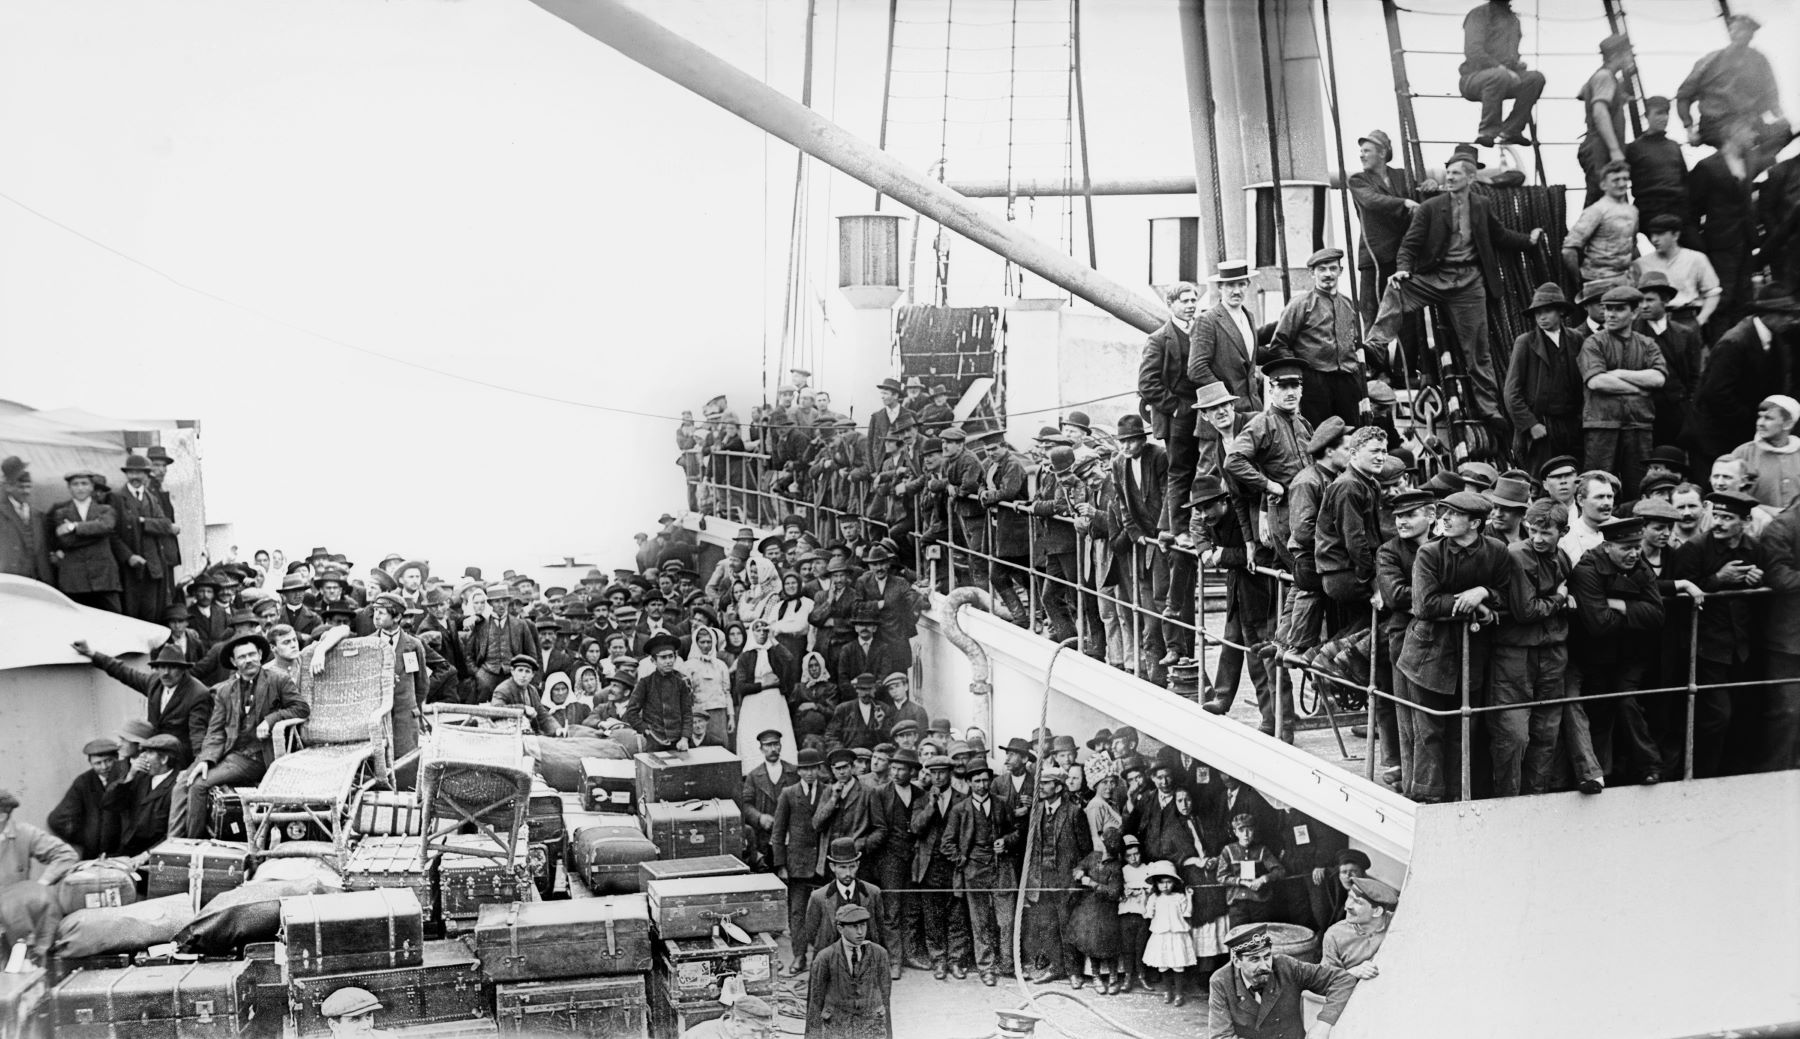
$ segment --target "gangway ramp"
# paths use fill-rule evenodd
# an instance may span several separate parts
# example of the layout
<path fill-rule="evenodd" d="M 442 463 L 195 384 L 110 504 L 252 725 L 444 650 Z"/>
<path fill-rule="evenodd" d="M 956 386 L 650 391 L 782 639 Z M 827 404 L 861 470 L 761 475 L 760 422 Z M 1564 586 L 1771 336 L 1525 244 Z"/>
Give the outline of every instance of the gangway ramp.
<path fill-rule="evenodd" d="M 1573 793 L 1418 807 L 1411 860 L 1399 910 L 1377 958 L 1380 977 L 1360 984 L 1332 1039 L 1404 1039 L 1415 1036 L 1508 1039 L 1659 1039 L 1787 1023 L 1800 1019 L 1800 888 L 1792 874 L 1800 855 L 1800 771 L 1612 789 L 1596 797 Z"/>

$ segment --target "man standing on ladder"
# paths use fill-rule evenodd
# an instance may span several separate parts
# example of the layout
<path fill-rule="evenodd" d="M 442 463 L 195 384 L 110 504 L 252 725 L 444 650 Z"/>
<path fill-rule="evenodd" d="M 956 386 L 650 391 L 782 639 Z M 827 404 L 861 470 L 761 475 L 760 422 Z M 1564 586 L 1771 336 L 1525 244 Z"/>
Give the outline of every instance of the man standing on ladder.
<path fill-rule="evenodd" d="M 1506 429 L 1498 407 L 1495 379 L 1487 341 L 1487 299 L 1498 298 L 1500 285 L 1496 247 L 1519 252 L 1544 240 L 1543 228 L 1533 228 L 1527 236 L 1508 229 L 1495 216 L 1487 200 L 1471 193 L 1479 164 L 1472 146 L 1460 145 L 1446 163 L 1445 191 L 1416 208 L 1396 258 L 1396 268 L 1367 341 L 1374 355 L 1385 357 L 1404 315 L 1432 304 L 1444 308 L 1454 329 L 1473 397 L 1474 416 L 1489 424 L 1497 435 Z"/>
<path fill-rule="evenodd" d="M 1522 36 L 1520 20 L 1512 10 L 1511 0 L 1490 0 L 1470 11 L 1463 21 L 1465 60 L 1459 68 L 1459 92 L 1468 100 L 1481 102 L 1480 126 L 1475 141 L 1484 148 L 1507 143 L 1531 143 L 1524 133 L 1547 81 L 1543 74 L 1527 67 L 1520 57 L 1519 46 Z M 1503 121 L 1501 116 L 1502 102 L 1510 97 L 1515 101 L 1511 112 Z"/>

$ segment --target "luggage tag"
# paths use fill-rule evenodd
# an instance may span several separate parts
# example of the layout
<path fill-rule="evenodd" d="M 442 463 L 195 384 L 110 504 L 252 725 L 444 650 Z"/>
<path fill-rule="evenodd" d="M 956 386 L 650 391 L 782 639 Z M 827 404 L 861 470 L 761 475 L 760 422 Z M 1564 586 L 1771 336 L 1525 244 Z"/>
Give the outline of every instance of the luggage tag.
<path fill-rule="evenodd" d="M 1248 880 L 1255 879 L 1257 875 L 1256 871 L 1257 865 L 1256 861 L 1245 860 L 1239 862 L 1240 880 Z"/>
<path fill-rule="evenodd" d="M 1293 827 L 1294 840 L 1296 845 L 1305 845 L 1310 843 L 1310 837 L 1308 825 L 1302 824 Z"/>
<path fill-rule="evenodd" d="M 416 652 L 412 651 L 407 651 L 402 654 L 403 667 L 406 674 L 415 674 L 419 672 L 420 668 L 420 664 Z"/>

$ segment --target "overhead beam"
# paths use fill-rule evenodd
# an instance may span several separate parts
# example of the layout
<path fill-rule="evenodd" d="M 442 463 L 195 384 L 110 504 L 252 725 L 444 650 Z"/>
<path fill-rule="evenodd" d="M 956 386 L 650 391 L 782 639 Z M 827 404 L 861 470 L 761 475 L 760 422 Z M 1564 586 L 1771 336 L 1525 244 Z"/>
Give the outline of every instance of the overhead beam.
<path fill-rule="evenodd" d="M 1089 193 L 1096 196 L 1141 196 L 1194 194 L 1197 190 L 1197 180 L 1191 175 L 1093 181 L 1090 189 L 1060 179 L 1048 180 L 1014 180 L 1010 185 L 1006 180 L 948 181 L 946 187 L 967 198 L 1046 197 L 1080 196 Z"/>
<path fill-rule="evenodd" d="M 807 153 L 1143 331 L 1154 332 L 1168 318 L 1165 309 L 1140 294 L 1105 277 L 1056 248 L 987 213 L 971 201 L 900 163 L 897 159 L 702 48 L 615 0 L 533 0 L 537 5 L 645 67 L 686 88 Z"/>

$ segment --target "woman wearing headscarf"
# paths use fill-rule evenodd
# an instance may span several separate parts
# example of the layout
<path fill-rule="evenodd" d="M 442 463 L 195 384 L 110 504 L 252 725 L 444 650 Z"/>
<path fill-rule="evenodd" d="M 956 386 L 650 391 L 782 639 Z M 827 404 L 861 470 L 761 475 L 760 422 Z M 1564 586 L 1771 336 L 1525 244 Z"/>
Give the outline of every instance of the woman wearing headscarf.
<path fill-rule="evenodd" d="M 680 665 L 681 672 L 688 680 L 694 691 L 694 712 L 707 714 L 707 738 L 720 746 L 729 746 L 732 720 L 731 674 L 729 668 L 716 653 L 723 642 L 722 633 L 711 627 L 696 627 L 693 632 L 688 657 Z"/>
<path fill-rule="evenodd" d="M 821 653 L 809 651 L 801 660 L 800 677 L 790 695 L 796 734 L 802 738 L 809 734 L 823 735 L 836 705 L 837 687 Z"/>
<path fill-rule="evenodd" d="M 539 732 L 547 736 L 563 737 L 568 735 L 568 728 L 571 722 L 568 712 L 574 701 L 573 685 L 568 676 L 561 672 L 552 672 L 546 677 L 540 699 L 536 724 Z"/>
<path fill-rule="evenodd" d="M 749 644 L 739 657 L 734 672 L 734 693 L 739 700 L 736 750 L 746 775 L 761 764 L 758 736 L 772 729 L 782 733 L 784 751 L 791 756 L 799 750 L 789 708 L 789 696 L 798 677 L 798 661 L 772 638 L 766 621 L 758 620 L 751 625 Z"/>
<path fill-rule="evenodd" d="M 724 641 L 719 654 L 729 666 L 735 667 L 740 656 L 748 648 L 748 638 L 746 624 L 736 619 L 731 619 L 724 627 Z"/>
<path fill-rule="evenodd" d="M 782 543 L 780 535 L 770 535 L 762 540 L 750 555 L 740 578 L 745 583 L 745 589 L 739 593 L 737 604 L 738 615 L 744 619 L 764 616 L 770 604 L 781 596 L 783 585 L 780 568 L 764 552 L 771 543 L 778 546 Z"/>
<path fill-rule="evenodd" d="M 769 603 L 763 615 L 766 619 L 775 638 L 797 660 L 805 655 L 812 630 L 809 621 L 813 607 L 813 600 L 804 593 L 802 577 L 796 572 L 791 571 L 781 575 L 779 596 Z"/>

